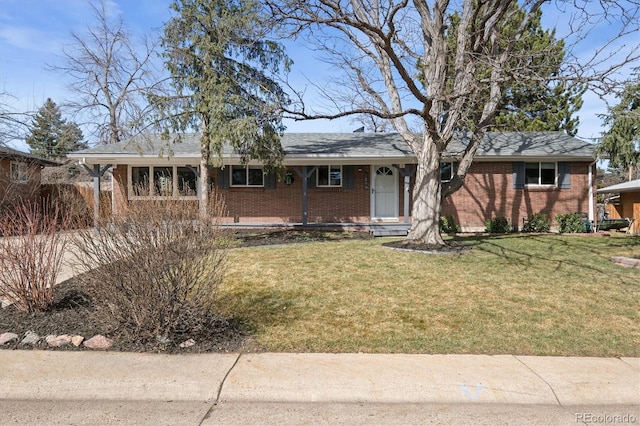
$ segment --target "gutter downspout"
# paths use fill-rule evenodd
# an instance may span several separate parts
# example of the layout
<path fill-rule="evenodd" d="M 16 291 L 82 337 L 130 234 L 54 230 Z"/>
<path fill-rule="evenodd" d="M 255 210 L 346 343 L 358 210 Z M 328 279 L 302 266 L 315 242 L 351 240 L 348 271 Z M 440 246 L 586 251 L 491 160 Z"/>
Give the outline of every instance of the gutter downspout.
<path fill-rule="evenodd" d="M 588 178 L 589 188 L 589 209 L 588 216 L 589 220 L 597 227 L 597 223 L 594 222 L 595 218 L 594 201 L 594 175 L 593 171 L 594 167 L 598 160 L 594 160 L 593 162 L 589 164 Z"/>

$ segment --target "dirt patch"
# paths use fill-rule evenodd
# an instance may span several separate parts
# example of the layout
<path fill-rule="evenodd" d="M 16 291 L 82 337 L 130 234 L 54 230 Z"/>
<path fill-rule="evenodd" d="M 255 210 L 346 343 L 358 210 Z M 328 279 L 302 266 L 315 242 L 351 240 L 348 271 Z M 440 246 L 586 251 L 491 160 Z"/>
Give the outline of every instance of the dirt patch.
<path fill-rule="evenodd" d="M 50 348 L 43 338 L 51 334 L 81 335 L 86 339 L 98 334 L 106 335 L 114 341 L 112 350 L 128 352 L 196 353 L 217 352 L 257 352 L 261 350 L 244 325 L 237 320 L 211 315 L 203 324 L 201 319 L 188 330 L 169 336 L 159 336 L 157 340 L 144 342 L 131 337 L 133 333 L 129 330 L 108 329 L 95 317 L 90 290 L 83 288 L 74 278 L 56 286 L 53 306 L 48 311 L 29 313 L 21 312 L 11 306 L 0 309 L 0 333 L 9 332 L 17 334 L 20 340 L 0 346 L 4 349 L 90 350 L 81 345 L 77 347 L 70 345 L 59 348 Z M 370 234 L 362 232 L 332 232 L 312 230 L 236 229 L 228 231 L 232 247 L 245 247 L 314 242 L 327 242 L 354 239 L 371 239 Z M 37 334 L 43 339 L 36 345 L 24 345 L 19 342 L 29 330 Z M 190 339 L 195 340 L 195 345 L 181 349 L 180 344 Z"/>

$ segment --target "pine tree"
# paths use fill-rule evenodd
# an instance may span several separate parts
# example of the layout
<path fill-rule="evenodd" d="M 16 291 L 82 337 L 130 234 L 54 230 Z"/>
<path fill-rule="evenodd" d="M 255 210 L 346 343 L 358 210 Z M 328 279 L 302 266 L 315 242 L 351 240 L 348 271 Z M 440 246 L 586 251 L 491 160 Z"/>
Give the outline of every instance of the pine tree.
<path fill-rule="evenodd" d="M 598 151 L 609 159 L 609 169 L 625 169 L 628 173 L 628 180 L 634 180 L 638 175 L 638 169 L 640 165 L 640 74 L 635 74 L 635 81 L 626 86 L 618 96 L 620 102 L 614 107 L 609 109 L 609 114 L 602 117 L 606 126 L 609 126 L 609 130 L 605 132 L 598 146 Z"/>
<path fill-rule="evenodd" d="M 86 144 L 82 141 L 83 137 L 82 132 L 76 123 L 68 122 L 63 118 L 60 110 L 57 104 L 48 98 L 45 103 L 38 111 L 33 120 L 31 134 L 26 138 L 26 142 L 29 146 L 32 154 L 43 158 L 54 159 L 65 157 L 68 152 L 80 149 L 86 148 Z"/>
<path fill-rule="evenodd" d="M 280 135 L 284 130 L 278 106 L 288 103 L 288 98 L 275 79 L 275 75 L 288 67 L 290 62 L 281 45 L 266 38 L 266 30 L 262 30 L 260 23 L 264 21 L 259 3 L 254 0 L 175 0 L 170 7 L 177 13 L 166 25 L 162 42 L 167 67 L 171 75 L 176 96 L 154 98 L 163 118 L 168 120 L 166 131 L 184 131 L 192 127 L 201 131 L 201 188 L 207 188 L 207 167 L 212 161 L 212 153 L 220 155 L 223 144 L 229 144 L 245 159 L 259 159 L 268 165 L 277 164 L 281 158 Z M 206 216 L 207 190 L 202 190 L 201 214 Z"/>
<path fill-rule="evenodd" d="M 527 79 L 512 79 L 510 85 L 503 87 L 501 100 L 496 109 L 494 121 L 486 130 L 492 131 L 564 131 L 571 136 L 576 136 L 579 119 L 573 115 L 581 108 L 584 90 L 582 86 L 561 81 L 553 81 L 555 76 L 559 75 L 561 65 L 565 55 L 564 41 L 556 39 L 555 30 L 543 29 L 541 22 L 542 11 L 537 11 L 527 26 L 526 30 L 516 43 L 513 49 L 516 54 L 512 55 L 505 65 L 506 73 L 520 74 L 523 69 L 535 69 L 537 75 Z M 501 45 L 513 41 L 516 30 L 525 18 L 525 14 L 515 3 L 511 8 L 516 12 L 503 30 Z M 452 14 L 450 18 L 452 29 L 458 28 L 459 14 Z M 452 31 L 448 42 L 453 53 L 456 31 Z M 489 78 L 490 70 L 484 69 L 479 72 Z"/>

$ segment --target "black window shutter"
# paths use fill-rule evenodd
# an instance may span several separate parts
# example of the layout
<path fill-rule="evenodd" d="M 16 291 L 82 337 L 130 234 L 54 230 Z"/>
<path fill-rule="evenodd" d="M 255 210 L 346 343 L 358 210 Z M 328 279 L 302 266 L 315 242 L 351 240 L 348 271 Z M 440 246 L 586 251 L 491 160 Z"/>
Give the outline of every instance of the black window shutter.
<path fill-rule="evenodd" d="M 219 168 L 217 173 L 218 187 L 221 189 L 228 189 L 230 186 L 230 173 L 229 169 L 225 168 Z"/>
<path fill-rule="evenodd" d="M 343 188 L 348 189 L 353 189 L 354 185 L 355 173 L 355 166 L 343 166 L 342 169 L 342 177 L 343 179 L 342 184 Z"/>
<path fill-rule="evenodd" d="M 276 173 L 273 171 L 270 172 L 265 174 L 264 177 L 264 185 L 265 189 L 276 189 L 276 180 L 277 182 Z"/>
<path fill-rule="evenodd" d="M 568 162 L 558 162 L 558 184 L 561 189 L 571 189 L 571 172 L 570 174 L 571 164 Z"/>
<path fill-rule="evenodd" d="M 513 162 L 513 187 L 516 189 L 523 189 L 525 186 L 525 162 Z"/>

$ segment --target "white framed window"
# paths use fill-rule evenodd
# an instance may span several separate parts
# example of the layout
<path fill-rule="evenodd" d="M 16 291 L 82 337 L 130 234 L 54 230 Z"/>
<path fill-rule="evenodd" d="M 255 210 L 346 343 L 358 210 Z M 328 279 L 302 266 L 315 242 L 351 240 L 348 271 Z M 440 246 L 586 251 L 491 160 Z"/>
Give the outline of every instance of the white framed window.
<path fill-rule="evenodd" d="M 187 199 L 197 199 L 197 176 L 194 168 L 183 166 L 129 166 L 129 199 L 156 197 L 157 198 L 179 197 Z"/>
<path fill-rule="evenodd" d="M 258 166 L 249 166 L 233 165 L 229 167 L 230 171 L 230 187 L 264 187 L 264 172 L 262 167 Z"/>
<path fill-rule="evenodd" d="M 316 175 L 317 181 L 316 183 L 317 187 L 342 187 L 342 166 L 335 166 L 318 166 Z"/>
<path fill-rule="evenodd" d="M 452 180 L 453 179 L 454 171 L 454 166 L 453 162 L 441 162 L 440 167 L 440 174 L 441 182 L 447 182 Z"/>
<path fill-rule="evenodd" d="M 26 163 L 18 162 L 10 162 L 10 179 L 12 183 L 27 183 L 29 179 L 28 174 L 28 166 Z"/>
<path fill-rule="evenodd" d="M 557 163 L 553 162 L 525 162 L 525 185 L 530 186 L 553 186 L 557 185 Z"/>

